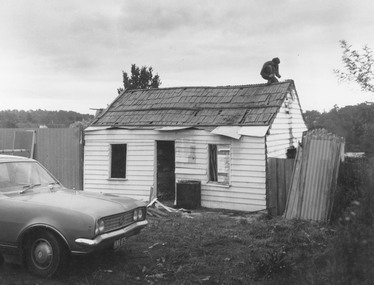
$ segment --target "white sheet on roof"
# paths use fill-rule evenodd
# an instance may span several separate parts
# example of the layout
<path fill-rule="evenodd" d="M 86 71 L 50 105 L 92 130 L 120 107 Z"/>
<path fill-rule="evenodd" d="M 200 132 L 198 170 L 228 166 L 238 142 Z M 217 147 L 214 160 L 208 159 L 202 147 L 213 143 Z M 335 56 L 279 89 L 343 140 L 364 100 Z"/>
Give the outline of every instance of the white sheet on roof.
<path fill-rule="evenodd" d="M 269 126 L 246 126 L 240 127 L 242 126 L 220 126 L 213 129 L 211 133 L 219 135 L 227 136 L 236 139 L 240 139 L 241 136 L 264 137 L 269 129 Z M 155 130 L 162 131 L 174 131 L 187 129 L 192 127 L 190 126 L 177 126 L 173 127 L 171 126 L 169 127 L 154 128 Z M 101 130 L 110 129 L 114 127 L 104 126 L 99 126 L 95 127 L 89 127 L 85 129 L 85 132 Z M 137 129 L 137 127 L 118 127 L 118 129 Z"/>
<path fill-rule="evenodd" d="M 239 134 L 247 136 L 260 137 L 264 137 L 266 134 L 269 128 L 269 126 L 244 126 L 239 130 Z"/>
<path fill-rule="evenodd" d="M 104 130 L 113 129 L 125 129 L 127 130 L 138 129 L 138 127 L 127 127 L 117 126 L 119 127 L 115 126 L 94 126 L 92 127 L 88 127 L 84 130 L 85 132 L 94 131 Z"/>
<path fill-rule="evenodd" d="M 95 127 L 89 126 L 91 127 L 87 127 L 84 131 L 86 132 L 91 131 L 104 130 L 110 128 L 107 126 L 93 126 Z"/>
<path fill-rule="evenodd" d="M 154 130 L 163 131 L 173 131 L 185 129 L 191 128 L 191 126 L 178 126 L 172 127 L 172 126 L 170 127 L 165 127 L 157 128 Z"/>
<path fill-rule="evenodd" d="M 266 134 L 269 128 L 269 126 L 242 126 L 244 127 L 236 126 L 222 126 L 215 128 L 211 133 L 230 137 L 235 139 L 239 139 L 242 135 L 246 136 L 259 137 L 264 137 Z"/>
<path fill-rule="evenodd" d="M 231 137 L 235 139 L 240 139 L 241 135 L 240 133 L 239 135 L 239 130 L 242 128 L 239 126 L 221 126 L 217 127 L 213 130 L 210 132 L 214 134 L 221 135 Z"/>

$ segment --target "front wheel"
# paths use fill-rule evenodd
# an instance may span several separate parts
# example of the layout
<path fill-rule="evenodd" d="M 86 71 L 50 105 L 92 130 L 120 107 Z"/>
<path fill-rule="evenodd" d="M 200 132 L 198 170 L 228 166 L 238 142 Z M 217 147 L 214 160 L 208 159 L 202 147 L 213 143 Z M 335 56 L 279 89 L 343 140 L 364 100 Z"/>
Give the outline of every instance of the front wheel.
<path fill-rule="evenodd" d="M 62 243 L 57 239 L 55 235 L 50 232 L 46 231 L 40 231 L 30 236 L 27 243 L 25 255 L 26 264 L 30 272 L 41 277 L 45 278 L 53 276 L 63 269 L 66 264 L 67 258 L 67 253 L 66 249 Z"/>
<path fill-rule="evenodd" d="M 0 253 L 0 268 L 4 263 L 4 258 L 1 252 Z"/>

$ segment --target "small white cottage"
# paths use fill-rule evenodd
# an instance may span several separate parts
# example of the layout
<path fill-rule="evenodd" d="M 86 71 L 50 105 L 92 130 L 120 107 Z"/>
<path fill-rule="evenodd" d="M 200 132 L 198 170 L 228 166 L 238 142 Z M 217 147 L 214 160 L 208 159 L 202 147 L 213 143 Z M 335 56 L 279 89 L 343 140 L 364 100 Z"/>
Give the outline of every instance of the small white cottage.
<path fill-rule="evenodd" d="M 287 151 L 296 147 L 306 129 L 298 97 L 293 80 L 278 83 L 219 87 L 190 87 L 126 90 L 115 99 L 106 110 L 96 117 L 91 125 L 85 132 L 84 165 L 84 189 L 92 191 L 116 193 L 148 201 L 151 187 L 155 190 L 159 198 L 175 199 L 176 186 L 181 181 L 188 180 L 201 181 L 201 203 L 202 207 L 249 211 L 266 210 L 267 176 L 267 161 L 268 157 L 285 158 Z"/>

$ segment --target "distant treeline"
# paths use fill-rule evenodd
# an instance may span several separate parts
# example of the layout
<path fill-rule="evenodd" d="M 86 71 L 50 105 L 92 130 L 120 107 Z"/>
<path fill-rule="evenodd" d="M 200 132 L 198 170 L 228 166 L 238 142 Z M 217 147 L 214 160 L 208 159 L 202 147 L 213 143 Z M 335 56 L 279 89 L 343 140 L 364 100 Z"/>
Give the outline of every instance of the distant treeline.
<path fill-rule="evenodd" d="M 37 128 L 41 127 L 56 128 L 61 128 L 80 125 L 85 126 L 93 119 L 94 115 L 85 114 L 81 114 L 76 112 L 70 111 L 52 111 L 42 110 L 30 110 L 26 111 L 20 110 L 6 110 L 0 111 L 0 128 Z"/>
<path fill-rule="evenodd" d="M 367 156 L 374 156 L 374 104 L 368 103 L 369 104 L 363 103 L 362 104 L 340 108 L 336 107 L 327 112 L 321 113 L 317 111 L 305 111 L 304 116 L 305 120 L 309 129 L 324 128 L 333 133 L 345 138 L 346 140 L 345 150 L 348 152 L 365 152 Z"/>

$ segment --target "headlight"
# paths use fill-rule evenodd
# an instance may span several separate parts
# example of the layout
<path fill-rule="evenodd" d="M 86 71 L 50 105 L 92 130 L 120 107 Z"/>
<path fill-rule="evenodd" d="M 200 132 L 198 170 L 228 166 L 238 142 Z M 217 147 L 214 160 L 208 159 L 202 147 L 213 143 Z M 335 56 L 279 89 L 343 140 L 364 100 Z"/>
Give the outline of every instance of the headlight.
<path fill-rule="evenodd" d="M 99 232 L 101 233 L 105 231 L 105 224 L 103 220 L 100 220 L 99 223 Z"/>
<path fill-rule="evenodd" d="M 143 218 L 143 213 L 142 209 L 138 209 L 138 220 L 142 220 Z"/>
<path fill-rule="evenodd" d="M 135 209 L 133 213 L 133 220 L 136 221 L 144 219 L 144 215 L 142 209 Z"/>
<path fill-rule="evenodd" d="M 105 224 L 103 220 L 99 220 L 101 221 L 96 222 L 95 233 L 95 235 L 97 235 L 104 232 L 105 230 Z"/>
<path fill-rule="evenodd" d="M 133 213 L 133 220 L 136 221 L 138 220 L 138 209 L 135 209 Z"/>

